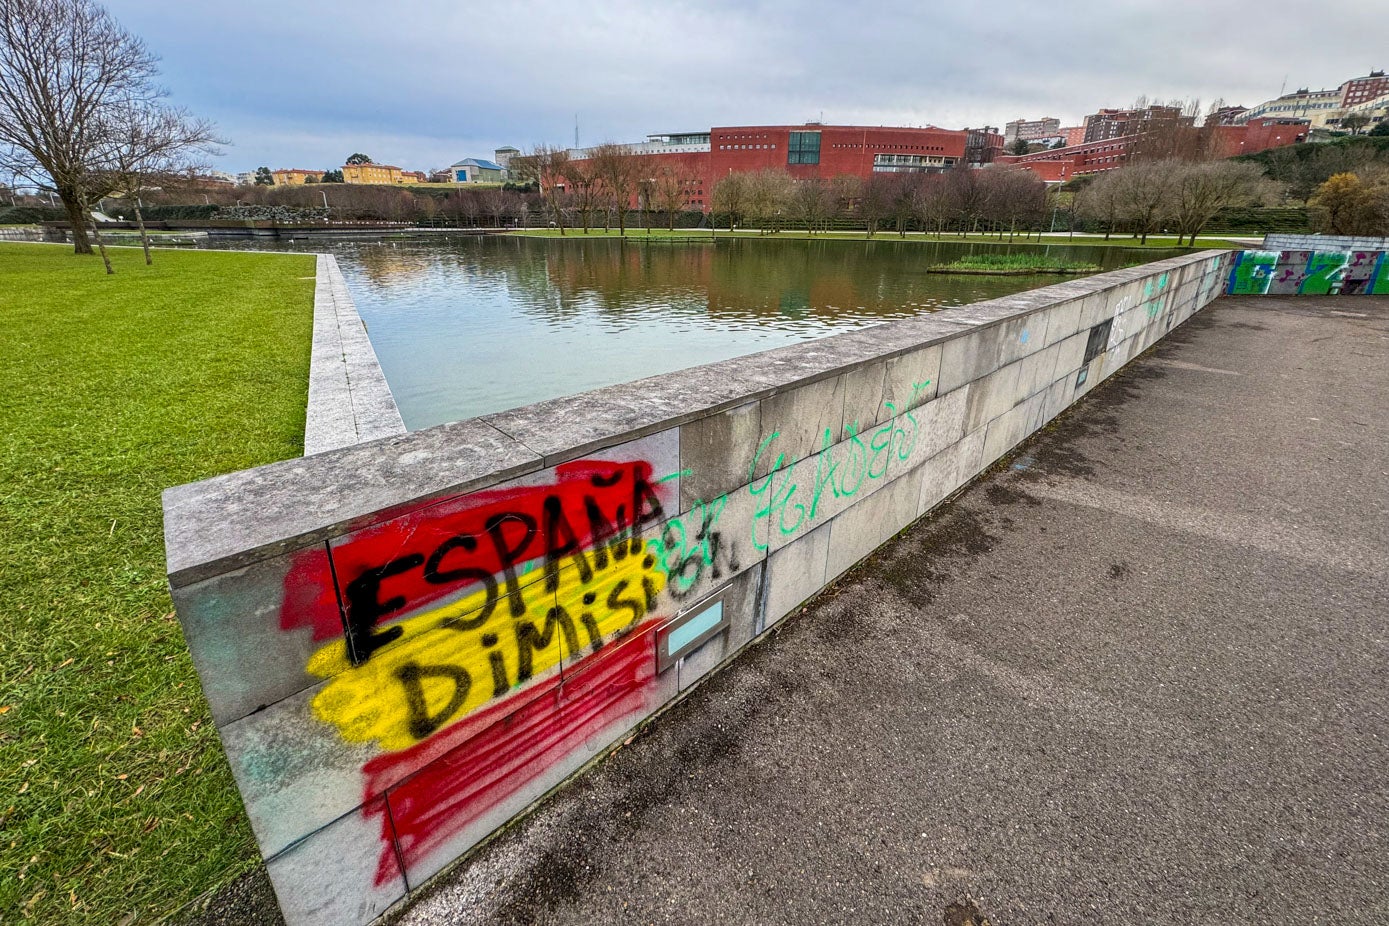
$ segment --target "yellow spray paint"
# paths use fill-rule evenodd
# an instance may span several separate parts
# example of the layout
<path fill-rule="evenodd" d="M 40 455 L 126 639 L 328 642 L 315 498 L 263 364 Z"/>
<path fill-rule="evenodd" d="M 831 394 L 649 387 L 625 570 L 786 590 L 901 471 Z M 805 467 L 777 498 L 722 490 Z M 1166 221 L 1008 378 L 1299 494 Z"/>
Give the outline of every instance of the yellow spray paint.
<path fill-rule="evenodd" d="M 654 608 L 666 574 L 637 540 L 618 545 L 577 554 L 560 561 L 556 581 L 546 582 L 543 568 L 528 573 L 521 581 L 523 613 L 513 616 L 505 594 L 499 600 L 495 589 L 482 589 L 465 598 L 397 622 L 404 632 L 358 667 L 350 665 L 343 640 L 334 641 L 315 652 L 306 665 L 309 673 L 331 679 L 311 702 L 315 717 L 336 727 L 344 741 L 375 742 L 387 752 L 405 749 L 496 699 L 566 663 L 575 661 L 631 631 Z"/>

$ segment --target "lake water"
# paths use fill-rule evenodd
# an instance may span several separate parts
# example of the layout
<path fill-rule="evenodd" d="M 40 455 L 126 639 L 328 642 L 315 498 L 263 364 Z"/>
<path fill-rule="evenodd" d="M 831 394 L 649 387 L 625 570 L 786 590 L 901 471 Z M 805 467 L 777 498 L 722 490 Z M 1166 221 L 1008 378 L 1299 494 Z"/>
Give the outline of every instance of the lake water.
<path fill-rule="evenodd" d="M 1062 276 L 962 276 L 927 273 L 928 268 L 970 253 L 997 250 L 992 244 L 846 240 L 728 239 L 716 242 L 642 239 L 639 233 L 627 242 L 574 235 L 564 239 L 491 236 L 291 244 L 286 249 L 332 251 L 337 257 L 408 428 L 412 430 L 793 343 L 1059 282 Z M 1184 251 L 1089 246 L 1033 245 L 1015 249 L 1064 255 L 1109 269 L 1165 258 Z"/>

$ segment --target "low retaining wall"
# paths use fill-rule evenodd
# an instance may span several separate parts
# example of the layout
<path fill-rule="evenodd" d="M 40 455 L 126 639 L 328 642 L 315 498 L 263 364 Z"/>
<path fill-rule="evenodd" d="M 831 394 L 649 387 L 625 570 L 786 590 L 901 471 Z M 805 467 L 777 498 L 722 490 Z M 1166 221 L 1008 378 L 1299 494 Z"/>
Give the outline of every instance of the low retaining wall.
<path fill-rule="evenodd" d="M 1387 250 L 1326 250 L 1288 249 L 1237 252 L 1225 290 L 1232 295 L 1389 295 L 1389 263 L 1386 259 Z"/>
<path fill-rule="evenodd" d="M 327 253 L 317 255 L 313 335 L 305 436 L 305 454 L 315 454 L 406 432 L 405 426 L 335 258 Z"/>
<path fill-rule="evenodd" d="M 170 489 L 164 495 L 169 577 L 182 626 L 286 919 L 293 926 L 365 923 L 380 914 L 792 613 L 797 607 L 1218 295 L 1232 264 L 1230 252 L 1204 252 L 294 460 Z"/>
<path fill-rule="evenodd" d="M 1389 238 L 1361 236 L 1338 236 L 1303 234 L 1268 234 L 1264 236 L 1263 250 L 1303 250 L 1329 252 L 1334 251 L 1373 250 L 1384 251 L 1389 250 Z"/>

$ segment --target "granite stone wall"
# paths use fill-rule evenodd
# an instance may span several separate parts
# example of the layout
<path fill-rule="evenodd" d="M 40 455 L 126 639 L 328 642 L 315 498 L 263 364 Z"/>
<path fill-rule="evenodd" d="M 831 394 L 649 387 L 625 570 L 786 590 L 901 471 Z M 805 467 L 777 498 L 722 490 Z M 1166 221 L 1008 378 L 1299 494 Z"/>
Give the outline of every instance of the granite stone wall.
<path fill-rule="evenodd" d="M 1207 251 L 404 435 L 397 435 L 171 489 L 164 496 L 168 569 L 180 620 L 288 924 L 366 924 L 789 616 L 805 601 L 1216 297 L 1229 275 L 1233 254 Z"/>
<path fill-rule="evenodd" d="M 1251 250 L 1236 252 L 1226 290 L 1230 295 L 1389 295 L 1389 249 L 1339 249 L 1323 240 L 1317 248 L 1291 248 L 1280 250 Z M 1319 236 L 1304 236 L 1315 242 Z M 1299 236 L 1279 236 L 1293 239 Z"/>

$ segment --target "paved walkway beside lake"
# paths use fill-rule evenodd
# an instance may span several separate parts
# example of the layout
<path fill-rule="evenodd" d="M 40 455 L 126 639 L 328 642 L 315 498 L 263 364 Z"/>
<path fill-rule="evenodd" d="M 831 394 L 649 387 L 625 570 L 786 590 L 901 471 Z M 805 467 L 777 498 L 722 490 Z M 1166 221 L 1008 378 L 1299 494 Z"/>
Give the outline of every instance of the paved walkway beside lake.
<path fill-rule="evenodd" d="M 1389 298 L 1224 298 L 1094 394 L 932 520 L 916 526 L 601 765 L 481 851 L 396 918 L 402 924 L 785 923 L 943 923 L 947 907 L 972 899 L 991 923 L 1380 923 L 1389 918 L 1389 351 Z"/>

